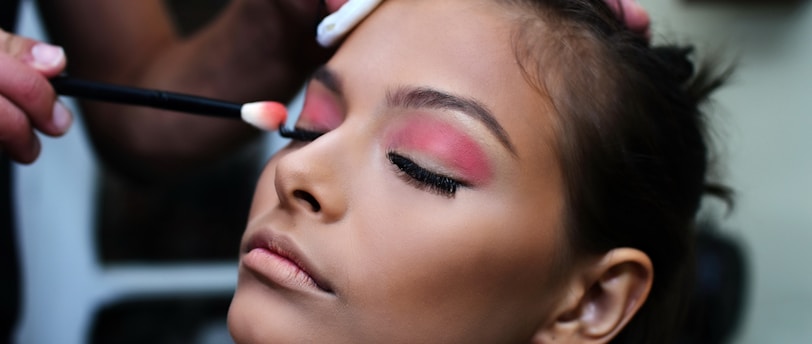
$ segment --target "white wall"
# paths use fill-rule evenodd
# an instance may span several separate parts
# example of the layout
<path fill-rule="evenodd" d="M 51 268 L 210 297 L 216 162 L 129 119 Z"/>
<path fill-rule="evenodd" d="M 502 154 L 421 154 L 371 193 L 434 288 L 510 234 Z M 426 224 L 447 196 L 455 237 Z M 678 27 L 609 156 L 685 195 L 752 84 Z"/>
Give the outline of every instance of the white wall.
<path fill-rule="evenodd" d="M 701 51 L 714 50 L 730 57 L 739 59 L 739 67 L 732 82 L 718 93 L 715 113 L 723 141 L 728 183 L 738 191 L 735 211 L 725 225 L 732 234 L 742 240 L 748 248 L 751 270 L 751 282 L 747 313 L 737 344 L 781 343 L 812 343 L 812 66 L 812 1 L 804 1 L 801 5 L 748 7 L 735 3 L 726 5 L 688 4 L 682 0 L 639 0 L 652 14 L 656 41 L 696 42 Z"/>

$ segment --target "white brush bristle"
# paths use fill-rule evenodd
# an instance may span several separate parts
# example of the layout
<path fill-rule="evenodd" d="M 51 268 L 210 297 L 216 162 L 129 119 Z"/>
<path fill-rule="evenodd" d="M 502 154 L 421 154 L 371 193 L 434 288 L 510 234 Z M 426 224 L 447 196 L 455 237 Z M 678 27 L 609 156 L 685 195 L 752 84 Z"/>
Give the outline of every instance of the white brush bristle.
<path fill-rule="evenodd" d="M 285 122 L 287 115 L 287 110 L 283 104 L 276 102 L 265 101 L 245 104 L 241 107 L 241 116 L 244 121 L 260 129 L 268 131 L 273 131 L 278 130 L 281 125 Z"/>

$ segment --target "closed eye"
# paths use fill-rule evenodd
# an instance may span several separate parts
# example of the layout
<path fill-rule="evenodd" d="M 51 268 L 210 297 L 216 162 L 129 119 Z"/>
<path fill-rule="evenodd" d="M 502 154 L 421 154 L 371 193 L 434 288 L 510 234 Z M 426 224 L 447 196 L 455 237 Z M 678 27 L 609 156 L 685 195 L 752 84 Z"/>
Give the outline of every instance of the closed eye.
<path fill-rule="evenodd" d="M 279 129 L 279 134 L 281 137 L 290 139 L 294 141 L 306 142 L 310 142 L 316 140 L 321 136 L 325 134 L 325 132 L 321 132 L 315 131 L 299 128 L 294 127 L 293 129 L 283 127 Z"/>
<path fill-rule="evenodd" d="M 408 158 L 393 152 L 387 154 L 389 160 L 401 173 L 402 178 L 410 184 L 421 190 L 425 190 L 448 198 L 454 198 L 459 187 L 469 186 L 467 184 L 450 177 L 430 171 L 422 167 Z"/>

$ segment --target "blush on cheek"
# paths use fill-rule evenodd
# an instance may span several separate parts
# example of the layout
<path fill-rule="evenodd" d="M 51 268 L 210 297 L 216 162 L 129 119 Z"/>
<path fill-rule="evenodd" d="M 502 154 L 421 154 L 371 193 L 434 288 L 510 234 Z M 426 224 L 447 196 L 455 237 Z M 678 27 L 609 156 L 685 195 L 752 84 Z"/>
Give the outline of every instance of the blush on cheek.
<path fill-rule="evenodd" d="M 391 146 L 412 150 L 439 160 L 440 163 L 446 164 L 467 181 L 475 185 L 482 185 L 490 180 L 492 172 L 486 156 L 479 144 L 469 136 L 450 124 L 439 121 L 422 119 L 412 121 L 396 131 L 391 140 Z"/>

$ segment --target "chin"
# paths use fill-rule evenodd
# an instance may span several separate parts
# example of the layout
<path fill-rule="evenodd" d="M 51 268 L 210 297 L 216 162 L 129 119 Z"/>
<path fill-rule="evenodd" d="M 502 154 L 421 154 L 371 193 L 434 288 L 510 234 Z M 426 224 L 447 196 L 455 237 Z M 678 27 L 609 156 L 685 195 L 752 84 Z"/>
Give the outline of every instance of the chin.
<path fill-rule="evenodd" d="M 228 310 L 227 323 L 228 329 L 233 341 L 237 344 L 259 343 L 262 338 L 261 338 L 259 333 L 252 333 L 252 329 L 250 317 L 237 301 L 237 295 L 236 292 Z M 253 329 L 254 331 L 258 329 Z"/>
<path fill-rule="evenodd" d="M 251 284 L 240 286 L 239 283 L 229 308 L 227 320 L 228 329 L 235 344 L 291 344 L 307 342 L 324 342 L 315 339 L 317 326 L 312 319 L 307 318 L 308 312 L 294 304 L 287 302 L 272 291 Z"/>
<path fill-rule="evenodd" d="M 271 314 L 256 300 L 256 296 L 242 295 L 238 289 L 229 308 L 227 320 L 228 330 L 235 344 L 286 343 L 296 343 L 292 338 L 285 338 L 286 333 L 280 327 L 284 327 L 278 322 L 274 321 L 276 317 Z"/>

